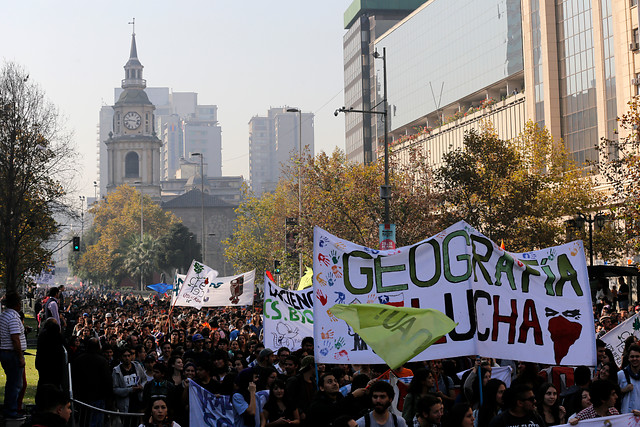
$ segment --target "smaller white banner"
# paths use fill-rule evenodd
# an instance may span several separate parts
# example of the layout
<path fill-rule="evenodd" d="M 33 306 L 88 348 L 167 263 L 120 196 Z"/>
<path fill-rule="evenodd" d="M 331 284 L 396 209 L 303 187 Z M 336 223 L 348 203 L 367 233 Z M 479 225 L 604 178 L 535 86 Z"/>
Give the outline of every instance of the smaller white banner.
<path fill-rule="evenodd" d="M 286 347 L 292 351 L 301 348 L 301 342 L 304 337 L 313 337 L 313 288 L 308 288 L 301 291 L 294 291 L 281 288 L 272 281 L 265 275 L 264 284 L 264 343 L 266 347 L 276 351 L 281 347 Z"/>
<path fill-rule="evenodd" d="M 613 416 L 596 418 L 592 419 L 580 420 L 577 425 L 579 427 L 634 427 L 640 425 L 640 417 L 636 417 L 632 414 L 622 414 Z M 567 424 L 556 426 L 557 427 L 576 427 L 569 424 Z"/>
<path fill-rule="evenodd" d="M 621 366 L 622 354 L 624 350 L 624 343 L 627 338 L 631 336 L 640 337 L 640 319 L 639 314 L 636 314 L 627 320 L 614 328 L 600 338 L 612 352 L 614 356 L 616 365 Z"/>
<path fill-rule="evenodd" d="M 202 307 L 246 306 L 253 305 L 255 288 L 255 270 L 238 275 L 226 277 L 218 277 L 211 281 L 206 288 L 206 292 L 203 298 Z"/>
<path fill-rule="evenodd" d="M 180 287 L 174 306 L 190 306 L 200 309 L 204 304 L 204 299 L 208 288 L 212 281 L 217 278 L 218 272 L 200 262 L 193 260 L 184 282 Z"/>

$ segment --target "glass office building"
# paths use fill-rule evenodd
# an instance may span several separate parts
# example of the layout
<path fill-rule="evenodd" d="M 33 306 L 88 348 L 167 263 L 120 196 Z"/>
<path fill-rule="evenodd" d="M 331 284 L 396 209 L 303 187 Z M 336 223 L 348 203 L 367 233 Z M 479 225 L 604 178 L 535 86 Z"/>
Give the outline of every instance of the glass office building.
<path fill-rule="evenodd" d="M 640 41 L 638 35 L 639 12 L 636 0 L 430 0 L 375 41 L 374 46 L 380 54 L 386 48 L 389 128 L 395 151 L 420 143 L 431 152 L 450 139 L 444 132 L 457 132 L 456 127 L 480 126 L 482 117 L 506 121 L 494 124 L 502 138 L 513 138 L 529 119 L 546 127 L 557 140 L 562 139 L 574 159 L 582 165 L 597 158 L 596 145 L 601 138 L 619 138 L 616 118 L 628 110 L 627 103 L 640 92 Z M 382 60 L 375 60 L 374 89 L 371 96 L 374 104 L 383 99 Z M 380 147 L 383 133 L 380 121 L 372 126 Z"/>

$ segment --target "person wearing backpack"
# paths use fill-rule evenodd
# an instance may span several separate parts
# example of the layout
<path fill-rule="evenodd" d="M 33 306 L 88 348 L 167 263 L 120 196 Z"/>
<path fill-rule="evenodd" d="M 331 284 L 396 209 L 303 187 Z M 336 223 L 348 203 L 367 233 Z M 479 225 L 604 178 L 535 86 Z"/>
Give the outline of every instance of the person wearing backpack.
<path fill-rule="evenodd" d="M 375 381 L 369 388 L 372 404 L 374 410 L 366 414 L 361 418 L 356 421 L 359 427 L 406 427 L 407 425 L 404 419 L 389 410 L 392 404 L 395 393 L 393 388 L 388 382 L 382 381 Z"/>
<path fill-rule="evenodd" d="M 636 344 L 632 344 L 629 348 L 628 359 L 629 357 L 629 364 L 623 369 L 618 372 L 618 382 L 622 395 L 622 400 L 621 413 L 629 413 L 636 409 L 640 409 L 640 345 Z"/>

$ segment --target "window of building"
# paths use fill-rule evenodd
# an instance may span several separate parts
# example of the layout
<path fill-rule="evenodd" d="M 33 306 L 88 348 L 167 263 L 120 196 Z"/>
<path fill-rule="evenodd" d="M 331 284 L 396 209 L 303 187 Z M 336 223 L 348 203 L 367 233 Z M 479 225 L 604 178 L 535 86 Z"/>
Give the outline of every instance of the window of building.
<path fill-rule="evenodd" d="M 631 7 L 636 6 L 637 6 L 638 2 L 638 0 L 630 0 L 630 5 Z"/>
<path fill-rule="evenodd" d="M 639 42 L 639 37 L 638 28 L 636 28 L 632 30 L 632 43 L 634 43 L 637 45 Z"/>
<path fill-rule="evenodd" d="M 139 155 L 135 152 L 129 152 L 125 157 L 125 177 L 128 178 L 139 177 Z"/>

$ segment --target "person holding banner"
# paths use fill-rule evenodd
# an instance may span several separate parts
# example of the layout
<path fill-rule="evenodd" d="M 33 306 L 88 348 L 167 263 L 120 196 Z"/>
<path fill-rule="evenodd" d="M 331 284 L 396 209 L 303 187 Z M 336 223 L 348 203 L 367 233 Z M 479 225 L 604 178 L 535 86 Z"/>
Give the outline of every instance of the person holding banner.
<path fill-rule="evenodd" d="M 615 385 L 608 381 L 600 380 L 595 380 L 590 387 L 590 394 L 592 405 L 577 413 L 574 417 L 569 420 L 569 424 L 576 425 L 581 420 L 591 419 L 601 417 L 605 417 L 613 415 L 619 415 L 618 411 L 615 407 L 616 401 L 618 397 Z M 640 415 L 640 412 L 634 410 L 634 414 Z"/>
<path fill-rule="evenodd" d="M 260 422 L 256 420 L 257 409 L 256 394 L 256 384 L 258 377 L 252 368 L 247 368 L 238 374 L 235 381 L 235 391 L 232 397 L 232 404 L 234 412 L 234 427 L 254 427 Z"/>

